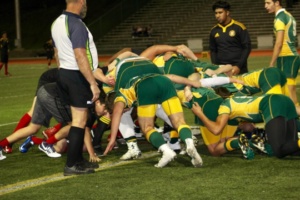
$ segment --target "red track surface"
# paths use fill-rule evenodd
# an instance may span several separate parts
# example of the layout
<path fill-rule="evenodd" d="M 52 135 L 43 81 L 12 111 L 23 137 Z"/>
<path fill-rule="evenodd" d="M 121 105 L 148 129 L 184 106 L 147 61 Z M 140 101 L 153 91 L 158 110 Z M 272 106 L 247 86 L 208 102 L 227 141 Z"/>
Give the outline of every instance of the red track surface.
<path fill-rule="evenodd" d="M 11 58 L 13 59 L 10 59 L 9 63 L 14 64 L 20 63 L 27 64 L 40 64 L 45 63 L 46 65 L 47 61 L 46 58 L 31 58 L 15 59 Z M 251 56 L 272 56 L 272 50 L 253 50 L 250 55 Z M 110 56 L 108 55 L 102 56 L 104 55 L 100 55 L 99 57 L 99 61 L 104 62 L 109 59 Z M 196 53 L 197 57 L 201 58 L 202 57 L 202 53 Z M 298 51 L 300 55 L 300 48 Z"/>

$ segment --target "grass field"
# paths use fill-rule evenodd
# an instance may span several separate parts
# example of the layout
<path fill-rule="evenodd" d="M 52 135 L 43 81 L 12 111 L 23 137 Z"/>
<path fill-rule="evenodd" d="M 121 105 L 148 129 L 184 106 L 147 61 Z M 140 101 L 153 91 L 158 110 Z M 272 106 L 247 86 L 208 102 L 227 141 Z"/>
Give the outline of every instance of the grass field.
<path fill-rule="evenodd" d="M 107 156 L 102 158 L 99 170 L 94 174 L 71 177 L 64 177 L 62 173 L 66 158 L 66 154 L 60 158 L 52 159 L 48 157 L 35 146 L 30 149 L 28 153 L 23 154 L 18 151 L 18 147 L 24 140 L 13 145 L 13 154 L 8 154 L 5 160 L 0 161 L 0 200 L 13 199 L 273 199 L 299 199 L 300 194 L 299 190 L 300 182 L 299 175 L 300 158 L 288 157 L 281 160 L 256 153 L 255 160 L 243 160 L 240 151 L 233 152 L 218 158 L 210 156 L 205 146 L 201 143 L 197 148 L 203 159 L 205 165 L 201 168 L 194 168 L 187 156 L 178 155 L 176 160 L 163 169 L 158 169 L 154 167 L 160 157 L 154 148 L 145 141 L 140 141 L 139 145 L 143 153 L 142 159 L 124 162 L 119 161 L 119 157 L 126 152 L 127 147 L 120 145 L 119 149 L 113 151 Z M 46 70 L 46 60 L 44 64 L 10 64 L 10 71 L 14 76 L 5 78 L 1 70 L 0 81 L 0 135 L 1 139 L 11 134 L 21 116 L 30 108 L 39 76 Z M 266 67 L 271 57 L 250 57 L 249 62 L 249 70 Z M 185 110 L 187 122 L 193 126 L 193 116 L 190 111 Z M 201 136 L 197 136 L 200 141 L 202 141 Z M 43 136 L 39 132 L 37 136 Z"/>

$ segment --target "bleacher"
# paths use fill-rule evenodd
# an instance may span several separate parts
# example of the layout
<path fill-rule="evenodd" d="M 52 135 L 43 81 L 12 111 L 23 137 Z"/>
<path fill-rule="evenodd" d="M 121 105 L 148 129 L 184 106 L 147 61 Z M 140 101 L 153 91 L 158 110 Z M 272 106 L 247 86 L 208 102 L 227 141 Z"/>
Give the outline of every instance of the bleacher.
<path fill-rule="evenodd" d="M 216 22 L 212 8 L 214 1 L 206 0 L 191 0 L 187 1 L 177 0 L 170 1 L 166 0 L 151 0 L 150 2 L 137 12 L 117 26 L 104 36 L 97 41 L 98 50 L 100 54 L 109 54 L 114 53 L 125 47 L 143 49 L 152 44 L 169 44 L 171 45 L 184 44 L 188 45 L 188 40 L 192 39 L 195 41 L 200 38 L 203 42 L 203 50 L 208 50 L 208 43 L 209 31 L 216 23 Z M 274 14 L 268 14 L 264 8 L 264 2 L 255 2 L 248 0 L 228 0 L 232 7 L 231 12 L 232 18 L 245 24 L 249 32 L 252 43 L 252 48 L 255 49 L 258 47 L 257 36 L 273 35 L 273 24 Z M 153 35 L 150 37 L 131 37 L 132 27 L 137 25 L 146 26 L 151 24 L 153 28 Z M 299 23 L 300 21 L 300 4 L 296 4 L 291 12 Z M 300 33 L 298 28 L 298 30 L 298 36 Z"/>

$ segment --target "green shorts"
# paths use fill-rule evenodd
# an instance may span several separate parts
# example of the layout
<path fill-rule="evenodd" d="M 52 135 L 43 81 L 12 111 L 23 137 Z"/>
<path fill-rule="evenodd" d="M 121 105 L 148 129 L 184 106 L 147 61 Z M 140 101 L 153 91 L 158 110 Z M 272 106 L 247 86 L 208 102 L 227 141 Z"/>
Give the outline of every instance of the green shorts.
<path fill-rule="evenodd" d="M 295 79 L 297 77 L 299 68 L 300 66 L 300 57 L 298 56 L 282 56 L 277 58 L 277 68 L 279 68 L 285 74 L 287 78 L 293 78 Z"/>
<path fill-rule="evenodd" d="M 176 91 L 171 80 L 168 78 L 162 75 L 156 75 L 144 78 L 139 82 L 137 84 L 135 88 L 137 99 L 138 106 L 148 105 L 155 104 L 160 104 L 169 99 L 177 95 Z"/>
<path fill-rule="evenodd" d="M 145 74 L 161 74 L 157 67 L 151 61 L 147 60 L 138 60 L 140 61 L 135 61 L 127 62 L 123 63 L 120 67 L 117 74 L 115 86 L 115 91 L 117 91 L 121 88 L 125 88 L 125 87 L 129 81 L 130 80 L 135 77 L 144 75 Z"/>
<path fill-rule="evenodd" d="M 281 116 L 287 119 L 285 120 L 295 119 L 298 117 L 296 111 L 295 105 L 294 104 L 290 98 L 284 95 L 276 94 L 269 94 L 271 95 L 266 95 L 261 101 L 259 105 L 259 109 L 262 114 L 265 123 L 268 123 L 270 120 L 280 116 Z"/>
<path fill-rule="evenodd" d="M 287 81 L 285 75 L 279 69 L 274 67 L 263 69 L 259 76 L 259 86 L 263 93 L 265 93 L 271 89 L 273 87 L 278 84 L 282 86 L 284 86 L 285 85 Z"/>

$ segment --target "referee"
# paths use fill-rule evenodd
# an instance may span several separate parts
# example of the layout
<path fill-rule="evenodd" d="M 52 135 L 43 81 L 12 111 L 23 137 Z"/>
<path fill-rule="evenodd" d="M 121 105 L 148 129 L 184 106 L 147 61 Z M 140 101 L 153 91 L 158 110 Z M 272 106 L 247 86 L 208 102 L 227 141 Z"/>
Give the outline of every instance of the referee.
<path fill-rule="evenodd" d="M 98 67 L 98 57 L 96 47 L 91 34 L 88 29 L 82 21 L 82 19 L 86 16 L 87 8 L 86 0 L 66 0 L 66 10 L 53 22 L 51 30 L 53 41 L 56 60 L 60 69 L 57 83 L 60 97 L 71 107 L 72 121 L 68 137 L 69 141 L 66 165 L 64 169 L 64 175 L 75 175 L 92 173 L 95 171 L 81 164 L 84 135 L 85 126 L 86 126 L 88 107 L 99 97 L 100 91 L 92 72 Z"/>

